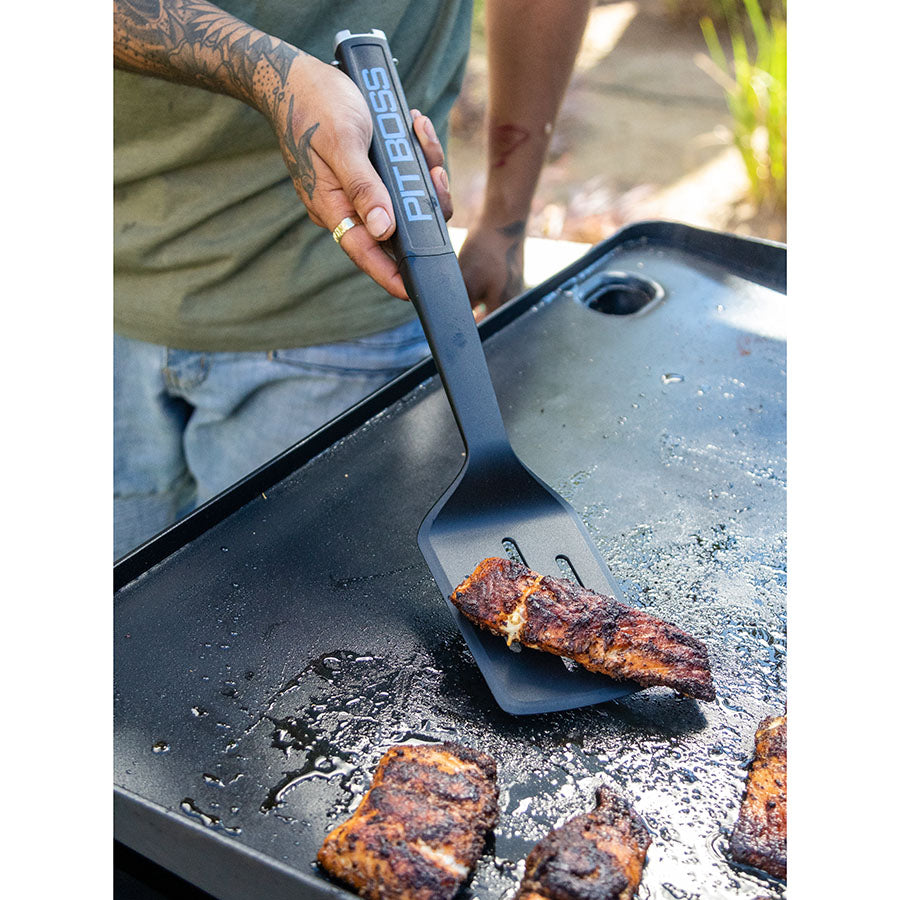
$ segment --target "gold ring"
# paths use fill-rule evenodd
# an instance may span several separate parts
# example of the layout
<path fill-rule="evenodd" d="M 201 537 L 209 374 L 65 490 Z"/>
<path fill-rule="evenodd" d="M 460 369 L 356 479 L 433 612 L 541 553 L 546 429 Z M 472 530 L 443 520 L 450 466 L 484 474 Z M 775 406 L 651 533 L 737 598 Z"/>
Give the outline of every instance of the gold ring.
<path fill-rule="evenodd" d="M 349 230 L 358 225 L 362 224 L 361 220 L 357 215 L 353 215 L 344 218 L 334 229 L 332 233 L 334 240 L 340 244 L 341 239 Z"/>

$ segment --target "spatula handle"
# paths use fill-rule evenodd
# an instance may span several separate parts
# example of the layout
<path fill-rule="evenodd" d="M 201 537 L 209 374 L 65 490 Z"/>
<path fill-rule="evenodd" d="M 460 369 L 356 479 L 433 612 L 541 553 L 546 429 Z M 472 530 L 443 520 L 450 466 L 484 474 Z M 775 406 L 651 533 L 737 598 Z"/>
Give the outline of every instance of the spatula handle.
<path fill-rule="evenodd" d="M 417 311 L 469 455 L 469 461 L 511 452 L 458 261 L 453 249 L 422 150 L 412 131 L 410 113 L 384 33 L 358 34 L 342 31 L 335 37 L 335 56 L 342 69 L 359 87 L 373 117 L 373 139 L 370 151 L 371 162 L 391 194 L 397 225 L 390 244 L 409 295 Z"/>

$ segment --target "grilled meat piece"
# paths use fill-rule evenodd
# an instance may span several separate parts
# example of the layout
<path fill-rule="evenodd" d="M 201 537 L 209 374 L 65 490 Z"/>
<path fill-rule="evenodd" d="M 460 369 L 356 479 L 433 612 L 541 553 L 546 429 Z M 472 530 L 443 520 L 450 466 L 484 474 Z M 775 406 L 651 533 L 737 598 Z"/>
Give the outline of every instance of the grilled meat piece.
<path fill-rule="evenodd" d="M 370 900 L 449 900 L 468 877 L 483 849 L 486 835 L 494 826 L 498 813 L 495 763 L 488 755 L 451 743 L 433 745 L 392 747 L 380 760 L 371 787 L 352 817 L 328 834 L 316 858 L 323 868 Z"/>
<path fill-rule="evenodd" d="M 630 900 L 639 885 L 647 850 L 651 841 L 649 832 L 642 820 L 624 799 L 607 787 L 600 787 L 596 793 L 597 808 L 591 812 L 577 816 L 551 832 L 535 846 L 526 859 L 525 873 L 515 900 Z"/>
<path fill-rule="evenodd" d="M 713 700 L 715 696 L 705 644 L 671 624 L 607 596 L 591 592 L 567 580 L 538 575 L 521 564 L 508 559 L 490 558 L 483 560 L 449 597 L 467 618 L 507 640 L 572 659 L 589 670 L 599 672 L 618 680 L 632 679 L 643 687 L 665 685 L 700 700 Z"/>
<path fill-rule="evenodd" d="M 755 754 L 749 770 L 745 795 L 742 801 L 737 822 L 730 841 L 730 849 L 735 860 L 758 868 L 778 878 L 786 878 L 787 862 L 786 843 L 787 739 L 786 715 L 766 717 L 759 725 L 755 735 Z"/>

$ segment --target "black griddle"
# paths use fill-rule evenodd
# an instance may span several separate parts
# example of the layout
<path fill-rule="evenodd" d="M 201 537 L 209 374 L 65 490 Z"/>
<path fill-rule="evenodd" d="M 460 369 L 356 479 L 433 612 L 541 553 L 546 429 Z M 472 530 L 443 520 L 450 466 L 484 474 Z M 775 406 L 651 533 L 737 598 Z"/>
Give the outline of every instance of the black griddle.
<path fill-rule="evenodd" d="M 735 821 L 758 720 L 785 707 L 785 247 L 662 221 L 626 227 L 557 276 L 504 307 L 480 326 L 487 358 L 511 441 L 524 461 L 578 510 L 629 601 L 670 620 L 707 642 L 719 697 L 707 705 L 655 688 L 601 706 L 522 718 L 503 713 L 494 703 L 415 544 L 418 524 L 461 467 L 463 447 L 431 361 L 421 364 L 117 563 L 115 570 L 115 840 L 217 898 L 346 897 L 313 863 L 323 836 L 355 808 L 381 755 L 391 744 L 456 740 L 492 754 L 498 761 L 502 813 L 495 834 L 462 897 L 501 898 L 517 886 L 526 852 L 550 828 L 591 806 L 593 787 L 605 780 L 629 795 L 653 833 L 641 898 L 778 896 L 783 885 L 730 862 L 726 836 Z"/>

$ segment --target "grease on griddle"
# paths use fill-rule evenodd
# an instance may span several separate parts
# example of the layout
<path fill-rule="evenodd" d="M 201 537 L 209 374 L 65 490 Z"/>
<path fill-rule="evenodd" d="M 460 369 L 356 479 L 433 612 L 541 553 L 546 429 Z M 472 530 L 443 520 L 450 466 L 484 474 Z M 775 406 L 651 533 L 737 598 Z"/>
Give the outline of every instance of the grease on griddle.
<path fill-rule="evenodd" d="M 242 832 L 241 826 L 228 826 L 224 825 L 219 817 L 201 810 L 192 798 L 184 798 L 180 804 L 180 808 L 184 813 L 198 821 L 205 826 L 215 831 L 234 836 L 240 835 Z"/>
<path fill-rule="evenodd" d="M 345 753 L 316 731 L 309 722 L 297 717 L 290 717 L 282 719 L 268 719 L 276 727 L 272 734 L 272 746 L 290 756 L 292 752 L 304 754 L 305 758 L 300 768 L 287 772 L 282 780 L 271 789 L 260 806 L 260 812 L 267 813 L 284 805 L 286 794 L 300 783 L 311 778 L 341 778 L 341 787 L 346 787 L 355 769 Z"/>
<path fill-rule="evenodd" d="M 735 774 L 746 757 L 746 713 L 717 703 L 704 706 L 659 687 L 601 706 L 526 717 L 503 714 L 485 692 L 477 692 L 482 678 L 458 630 L 431 646 L 417 647 L 391 657 L 359 649 L 320 651 L 294 674 L 286 673 L 262 698 L 243 730 L 240 752 L 265 758 L 268 781 L 244 778 L 225 795 L 242 806 L 244 816 L 261 814 L 260 806 L 270 793 L 279 795 L 269 814 L 298 841 L 321 840 L 330 825 L 354 811 L 368 787 L 372 769 L 392 744 L 454 741 L 479 747 L 498 760 L 501 816 L 486 852 L 456 900 L 511 897 L 519 885 L 527 853 L 548 831 L 585 810 L 585 800 L 601 780 L 618 786 L 638 801 L 644 821 L 660 840 L 649 847 L 647 871 L 638 895 L 645 900 L 671 900 L 675 897 L 715 900 L 724 895 L 750 900 L 766 890 L 776 897 L 782 888 L 731 866 L 725 853 L 709 846 L 711 824 L 721 820 L 724 810 L 735 809 L 743 777 Z M 349 769 L 318 773 L 292 784 L 288 776 L 306 767 L 306 749 L 320 739 L 343 753 Z M 274 744 L 275 723 L 295 718 L 304 724 L 295 747 L 288 732 L 279 736 L 290 752 Z M 629 573 L 637 581 L 644 566 L 636 560 Z M 750 696 L 735 694 L 742 707 L 756 696 L 751 686 Z M 248 841 L 254 828 L 243 831 Z"/>
<path fill-rule="evenodd" d="M 435 680 L 441 673 L 421 659 L 412 666 L 399 668 L 380 656 L 337 649 L 314 658 L 295 676 L 288 679 L 267 701 L 265 712 L 246 730 L 248 734 L 264 724 L 270 727 L 270 746 L 298 764 L 288 770 L 282 770 L 279 779 L 269 787 L 259 809 L 263 814 L 282 810 L 288 805 L 288 795 L 301 783 L 312 780 L 337 781 L 341 796 L 328 815 L 334 819 L 354 809 L 364 793 L 373 753 L 381 754 L 390 745 L 432 743 L 457 737 L 455 731 L 435 735 L 429 717 L 412 715 L 394 719 L 383 714 L 399 701 L 427 696 L 423 691 L 433 690 Z"/>

